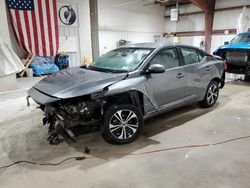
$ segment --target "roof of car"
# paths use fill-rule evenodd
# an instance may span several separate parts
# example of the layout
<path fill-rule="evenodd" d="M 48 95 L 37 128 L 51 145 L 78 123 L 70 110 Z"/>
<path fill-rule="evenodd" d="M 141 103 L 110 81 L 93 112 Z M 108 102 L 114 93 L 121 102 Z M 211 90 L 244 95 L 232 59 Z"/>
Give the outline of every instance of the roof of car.
<path fill-rule="evenodd" d="M 132 44 L 128 46 L 124 47 L 126 48 L 130 47 L 135 48 L 152 48 L 154 49 L 168 47 L 176 46 L 183 47 L 189 47 L 200 50 L 201 51 L 205 54 L 207 55 L 211 55 L 210 54 L 203 50 L 199 48 L 194 46 L 186 45 L 178 43 L 164 43 L 161 42 L 157 43 L 138 43 Z"/>
<path fill-rule="evenodd" d="M 168 47 L 175 46 L 190 47 L 198 49 L 200 49 L 194 46 L 186 45 L 178 43 L 171 43 L 167 42 L 169 43 L 157 42 L 159 43 L 135 43 L 125 47 L 129 47 L 142 48 L 155 48 L 155 49 L 159 48 Z"/>
<path fill-rule="evenodd" d="M 239 35 L 244 34 L 250 34 L 250 32 L 241 32 L 243 33 L 239 33 Z"/>
<path fill-rule="evenodd" d="M 157 48 L 167 46 L 172 46 L 176 44 L 173 43 L 137 43 L 129 45 L 129 47 L 134 47 L 138 48 L 136 47 L 141 48 Z"/>

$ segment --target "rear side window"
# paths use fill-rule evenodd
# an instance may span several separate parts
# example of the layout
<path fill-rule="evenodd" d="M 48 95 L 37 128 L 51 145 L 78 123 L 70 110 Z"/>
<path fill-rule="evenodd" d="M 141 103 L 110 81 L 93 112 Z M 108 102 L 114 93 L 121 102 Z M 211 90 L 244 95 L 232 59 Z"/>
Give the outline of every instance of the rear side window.
<path fill-rule="evenodd" d="M 202 61 L 206 55 L 202 52 L 202 51 L 198 50 L 197 51 L 200 61 Z"/>
<path fill-rule="evenodd" d="M 184 59 L 185 65 L 188 65 L 200 62 L 200 59 L 196 50 L 191 48 L 181 48 L 181 51 L 183 55 Z"/>
<path fill-rule="evenodd" d="M 159 52 L 153 59 L 151 62 L 151 64 L 160 64 L 166 67 L 166 69 L 168 69 L 176 67 L 180 66 L 179 65 L 179 58 L 177 50 L 174 48 L 170 49 L 164 49 Z"/>

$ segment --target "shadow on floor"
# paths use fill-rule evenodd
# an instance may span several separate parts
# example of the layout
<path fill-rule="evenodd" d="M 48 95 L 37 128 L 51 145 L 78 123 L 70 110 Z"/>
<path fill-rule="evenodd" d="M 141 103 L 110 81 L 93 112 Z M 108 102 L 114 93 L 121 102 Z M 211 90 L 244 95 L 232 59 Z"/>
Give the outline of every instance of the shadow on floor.
<path fill-rule="evenodd" d="M 90 149 L 90 155 L 97 157 L 98 161 L 94 160 L 88 161 L 83 161 L 80 169 L 85 170 L 103 164 L 107 161 L 116 160 L 125 156 L 107 156 L 99 157 L 99 153 L 132 153 L 151 145 L 161 144 L 158 141 L 151 138 L 153 136 L 168 130 L 184 124 L 189 121 L 193 120 L 212 111 L 216 108 L 220 108 L 224 105 L 217 103 L 213 108 L 201 108 L 197 105 L 190 105 L 168 112 L 146 120 L 143 133 L 138 140 L 133 143 L 126 145 L 113 145 L 109 144 L 103 140 L 99 131 L 91 133 L 87 132 L 83 135 L 77 137 L 76 143 L 64 143 L 54 146 L 50 145 L 46 142 L 47 134 L 47 127 L 42 127 L 38 120 L 40 116 L 29 119 L 28 117 L 22 123 L 23 125 L 33 123 L 33 129 L 29 129 L 23 134 L 14 131 L 7 137 L 0 140 L 5 153 L 8 153 L 9 160 L 14 161 L 23 160 L 27 160 L 39 162 L 57 162 L 65 158 L 75 156 L 84 155 L 84 148 L 87 147 Z M 59 169 L 70 168 L 75 165 L 78 166 L 80 162 L 67 162 L 59 167 L 38 167 L 25 164 L 20 165 L 26 168 L 44 170 L 57 170 Z"/>

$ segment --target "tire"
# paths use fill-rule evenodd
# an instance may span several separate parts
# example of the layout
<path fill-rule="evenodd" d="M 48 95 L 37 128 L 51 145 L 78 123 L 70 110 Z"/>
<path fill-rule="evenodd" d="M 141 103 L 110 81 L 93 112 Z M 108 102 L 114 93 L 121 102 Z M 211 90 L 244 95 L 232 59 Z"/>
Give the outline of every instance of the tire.
<path fill-rule="evenodd" d="M 215 81 L 211 81 L 208 86 L 206 92 L 206 93 L 203 100 L 199 102 L 200 106 L 205 107 L 205 108 L 213 106 L 216 102 L 218 98 L 219 94 L 219 83 Z"/>
<path fill-rule="evenodd" d="M 138 109 L 138 108 L 132 105 L 128 104 L 123 104 L 125 105 L 113 105 L 107 108 L 103 116 L 103 122 L 101 126 L 101 130 L 103 138 L 108 142 L 112 144 L 127 144 L 132 142 L 136 140 L 142 131 L 142 130 L 144 123 L 143 117 L 141 113 Z"/>
<path fill-rule="evenodd" d="M 225 72 L 224 72 L 220 82 L 219 87 L 220 89 L 224 88 L 225 84 Z"/>
<path fill-rule="evenodd" d="M 245 75 L 245 77 L 244 81 L 249 82 L 250 80 L 250 75 Z"/>

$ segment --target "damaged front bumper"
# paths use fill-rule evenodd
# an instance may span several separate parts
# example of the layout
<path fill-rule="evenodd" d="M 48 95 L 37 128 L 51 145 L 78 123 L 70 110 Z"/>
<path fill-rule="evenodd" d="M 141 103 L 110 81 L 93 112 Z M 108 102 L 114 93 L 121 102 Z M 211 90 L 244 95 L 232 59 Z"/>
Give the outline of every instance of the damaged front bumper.
<path fill-rule="evenodd" d="M 91 96 L 87 96 L 79 98 L 66 99 L 62 99 L 47 95 L 47 94 L 43 93 L 35 88 L 31 88 L 28 92 L 27 103 L 28 107 L 30 103 L 29 100 L 30 97 L 38 104 L 40 109 L 44 112 L 43 124 L 48 126 L 48 139 L 47 139 L 50 144 L 57 144 L 66 139 L 70 139 L 74 141 L 76 140 L 76 136 L 72 131 L 75 127 L 84 125 L 94 127 L 96 130 L 96 125 L 99 125 L 101 118 L 101 114 L 103 113 L 103 109 L 104 101 L 96 99 L 97 100 L 91 100 Z"/>
<path fill-rule="evenodd" d="M 28 90 L 27 104 L 28 103 L 29 105 L 29 97 L 31 97 L 36 103 L 40 105 L 52 103 L 58 101 L 62 99 L 55 97 L 54 97 L 44 93 L 41 91 L 40 91 L 34 87 L 32 87 L 32 88 Z"/>

